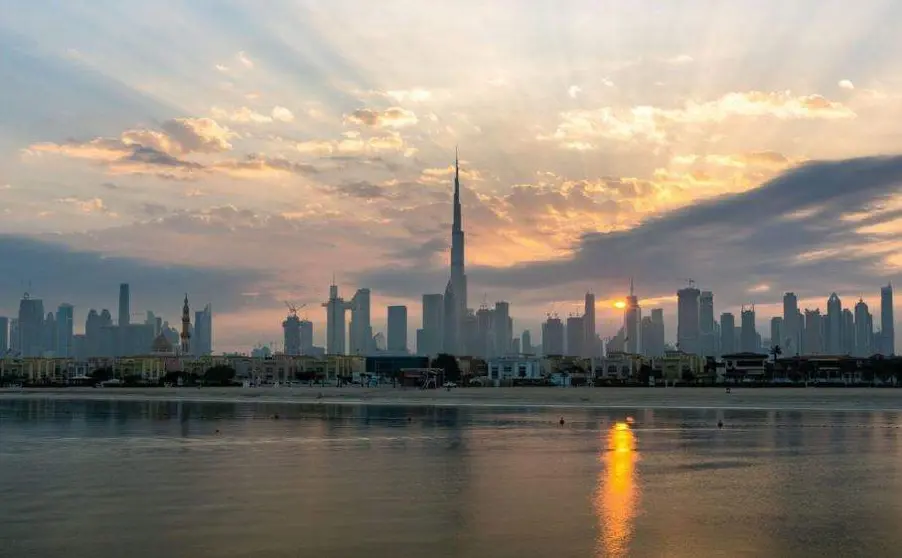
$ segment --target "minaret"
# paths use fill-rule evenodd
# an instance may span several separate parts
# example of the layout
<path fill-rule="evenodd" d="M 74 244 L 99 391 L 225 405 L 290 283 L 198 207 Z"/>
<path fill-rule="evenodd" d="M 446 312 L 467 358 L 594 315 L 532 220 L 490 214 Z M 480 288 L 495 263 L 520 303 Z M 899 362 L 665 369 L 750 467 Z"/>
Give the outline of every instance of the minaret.
<path fill-rule="evenodd" d="M 460 198 L 459 162 L 458 153 L 456 148 L 455 155 L 455 170 L 453 200 L 453 214 L 450 268 L 450 289 L 453 293 L 455 308 L 452 331 L 446 331 L 445 351 L 460 355 L 466 348 L 460 346 L 460 339 L 461 323 L 467 314 L 467 280 L 465 272 L 465 238 L 462 226 L 462 214 Z"/>
<path fill-rule="evenodd" d="M 185 295 L 182 314 L 182 330 L 180 334 L 181 346 L 181 353 L 184 355 L 190 354 L 190 339 L 191 335 L 190 330 L 191 325 L 190 320 L 190 311 L 187 293 Z"/>

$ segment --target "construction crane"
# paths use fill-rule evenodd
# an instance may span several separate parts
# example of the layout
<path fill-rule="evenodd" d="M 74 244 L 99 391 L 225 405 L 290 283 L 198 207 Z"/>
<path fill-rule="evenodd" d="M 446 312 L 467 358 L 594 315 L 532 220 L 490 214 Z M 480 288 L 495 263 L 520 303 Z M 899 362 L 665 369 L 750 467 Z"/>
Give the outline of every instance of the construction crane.
<path fill-rule="evenodd" d="M 297 317 L 298 311 L 306 307 L 308 305 L 305 303 L 300 305 L 300 306 L 284 301 L 284 305 L 285 304 L 289 310 L 289 317 Z"/>
<path fill-rule="evenodd" d="M 682 278 L 681 281 L 684 281 L 688 283 L 689 288 L 694 288 L 696 283 L 694 279 L 690 278 Z"/>

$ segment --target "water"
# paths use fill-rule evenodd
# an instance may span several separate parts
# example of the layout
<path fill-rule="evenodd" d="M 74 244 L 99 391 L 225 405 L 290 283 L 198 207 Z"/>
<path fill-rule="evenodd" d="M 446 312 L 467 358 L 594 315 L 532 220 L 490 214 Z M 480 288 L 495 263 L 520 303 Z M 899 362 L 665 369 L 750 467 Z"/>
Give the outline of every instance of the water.
<path fill-rule="evenodd" d="M 902 471 L 899 412 L 656 410 L 567 410 L 563 427 L 554 410 L 254 404 L 0 399 L 0 555 L 20 557 L 288 557 L 309 556 L 429 557 L 670 556 L 894 556 L 902 544 Z"/>

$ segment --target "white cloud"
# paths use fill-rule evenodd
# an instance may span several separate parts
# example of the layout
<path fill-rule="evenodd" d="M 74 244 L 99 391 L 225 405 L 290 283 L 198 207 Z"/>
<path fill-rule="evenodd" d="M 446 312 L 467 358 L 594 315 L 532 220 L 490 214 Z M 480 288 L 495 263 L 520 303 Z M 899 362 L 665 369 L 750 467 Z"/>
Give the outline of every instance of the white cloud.
<path fill-rule="evenodd" d="M 63 198 L 55 200 L 59 203 L 69 204 L 75 207 L 80 211 L 84 213 L 108 213 L 109 209 L 105 205 L 101 198 L 82 199 L 71 197 Z"/>
<path fill-rule="evenodd" d="M 431 91 L 421 88 L 414 88 L 407 90 L 390 90 L 385 92 L 385 96 L 391 98 L 400 103 L 408 101 L 415 102 L 422 102 L 431 98 Z"/>
<path fill-rule="evenodd" d="M 577 85 L 571 85 L 568 89 L 568 94 L 570 97 L 575 99 L 578 95 L 578 94 L 582 92 L 582 88 Z"/>
<path fill-rule="evenodd" d="M 281 106 L 277 106 L 272 109 L 272 119 L 283 122 L 292 122 L 294 119 L 294 114 L 288 109 Z"/>
<path fill-rule="evenodd" d="M 415 114 L 411 111 L 398 107 L 392 107 L 383 111 L 368 109 L 359 109 L 344 117 L 346 122 L 358 125 L 372 127 L 385 127 L 398 128 L 416 124 L 418 120 Z"/>
<path fill-rule="evenodd" d="M 254 63 L 247 55 L 244 51 L 240 51 L 237 56 L 238 61 L 246 68 L 251 69 L 254 67 Z"/>
<path fill-rule="evenodd" d="M 663 60 L 667 63 L 677 65 L 686 64 L 694 62 L 694 58 L 692 56 L 685 54 L 682 54 Z"/>
<path fill-rule="evenodd" d="M 255 111 L 247 107 L 241 107 L 230 112 L 218 107 L 211 107 L 211 114 L 214 118 L 228 120 L 240 123 L 269 123 L 273 121 L 272 117 Z"/>
<path fill-rule="evenodd" d="M 215 67 L 217 70 L 224 73 L 229 71 L 229 68 L 226 66 L 222 64 L 216 64 Z"/>
<path fill-rule="evenodd" d="M 855 88 L 854 84 L 849 80 L 845 79 L 838 81 L 838 86 L 843 89 L 850 90 L 854 90 Z"/>

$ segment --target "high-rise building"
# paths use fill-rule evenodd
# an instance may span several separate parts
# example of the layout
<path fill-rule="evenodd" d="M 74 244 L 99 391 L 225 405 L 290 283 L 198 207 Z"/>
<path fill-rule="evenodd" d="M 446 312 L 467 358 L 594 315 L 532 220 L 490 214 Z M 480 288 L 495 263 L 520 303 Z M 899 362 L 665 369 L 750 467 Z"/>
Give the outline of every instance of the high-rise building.
<path fill-rule="evenodd" d="M 651 310 L 650 317 L 643 317 L 640 322 L 640 330 L 641 348 L 642 354 L 651 357 L 657 357 L 664 356 L 665 348 L 665 332 L 663 316 L 663 309 L 657 308 Z"/>
<path fill-rule="evenodd" d="M 757 336 L 756 323 L 756 316 L 754 306 L 742 308 L 741 313 L 740 348 L 742 352 L 754 352 L 756 353 L 760 351 L 760 343 Z"/>
<path fill-rule="evenodd" d="M 842 350 L 841 354 L 846 355 L 851 355 L 855 353 L 855 333 L 854 316 L 851 310 L 847 308 L 844 308 L 842 314 L 842 338 L 843 336 Z"/>
<path fill-rule="evenodd" d="M 0 357 L 6 354 L 10 350 L 9 341 L 9 319 L 6 317 L 0 316 Z"/>
<path fill-rule="evenodd" d="M 804 324 L 802 350 L 806 355 L 817 355 L 825 353 L 823 334 L 824 330 L 823 317 L 818 309 L 813 310 L 805 309 L 804 314 Z"/>
<path fill-rule="evenodd" d="M 584 350 L 584 357 L 592 357 L 597 356 L 599 352 L 596 341 L 596 321 L 595 294 L 588 292 L 585 296 L 583 317 L 585 329 Z"/>
<path fill-rule="evenodd" d="M 118 326 L 127 326 L 130 322 L 130 288 L 128 283 L 121 283 L 119 290 L 119 306 L 118 311 L 119 313 Z"/>
<path fill-rule="evenodd" d="M 330 291 L 329 300 L 321 305 L 326 309 L 327 318 L 326 345 L 327 354 L 344 355 L 346 351 L 345 343 L 346 339 L 346 313 L 352 306 L 338 295 L 338 286 L 334 282 L 330 286 Z"/>
<path fill-rule="evenodd" d="M 349 347 L 351 355 L 365 356 L 371 353 L 373 349 L 373 332 L 371 322 L 371 296 L 370 289 L 363 288 L 357 290 L 350 302 L 351 318 L 349 328 Z"/>
<path fill-rule="evenodd" d="M 300 319 L 297 315 L 296 309 L 291 307 L 288 315 L 282 323 L 283 331 L 283 340 L 284 354 L 289 355 L 298 355 L 302 354 L 301 349 L 301 340 Z"/>
<path fill-rule="evenodd" d="M 306 319 L 302 319 L 299 324 L 300 344 L 300 350 L 302 355 L 312 355 L 314 352 L 314 346 L 313 342 L 314 336 L 314 330 L 313 323 Z"/>
<path fill-rule="evenodd" d="M 585 336 L 585 328 L 582 316 L 571 316 L 567 318 L 566 327 L 566 355 L 578 357 L 582 355 L 584 351 L 583 345 Z"/>
<path fill-rule="evenodd" d="M 549 316 L 542 326 L 542 352 L 544 356 L 555 355 L 565 355 L 564 338 L 564 323 L 556 316 Z"/>
<path fill-rule="evenodd" d="M 180 334 L 180 342 L 181 354 L 186 355 L 191 355 L 191 346 L 190 342 L 191 334 L 191 321 L 190 310 L 187 293 L 185 295 L 182 312 L 182 328 Z"/>
<path fill-rule="evenodd" d="M 387 328 L 388 332 L 387 339 L 387 347 L 388 351 L 407 352 L 407 306 L 388 306 L 387 311 Z"/>
<path fill-rule="evenodd" d="M 783 338 L 781 346 L 786 356 L 793 356 L 801 354 L 801 322 L 797 296 L 792 292 L 785 292 L 783 298 Z"/>
<path fill-rule="evenodd" d="M 73 348 L 74 324 L 74 309 L 72 305 L 63 303 L 59 305 L 56 316 L 57 336 L 57 345 L 56 356 L 61 357 L 70 357 L 74 356 Z"/>
<path fill-rule="evenodd" d="M 494 355 L 499 356 L 505 356 L 511 353 L 510 342 L 512 338 L 512 331 L 510 315 L 510 306 L 508 302 L 500 301 L 495 303 L 493 316 L 494 342 Z"/>
<path fill-rule="evenodd" d="M 717 352 L 718 339 L 715 329 L 714 306 L 714 296 L 712 291 L 702 291 L 699 300 L 699 319 L 700 341 L 700 354 L 704 356 L 715 356 Z"/>
<path fill-rule="evenodd" d="M 779 346 L 782 354 L 782 347 L 780 344 L 780 340 L 783 336 L 783 318 L 778 316 L 776 317 L 772 317 L 770 323 L 770 347 L 764 347 L 764 349 L 772 349 L 777 346 Z"/>
<path fill-rule="evenodd" d="M 55 356 L 58 348 L 57 345 L 57 337 L 58 333 L 55 316 L 52 312 L 48 312 L 44 321 L 42 346 L 44 355 L 50 355 Z"/>
<path fill-rule="evenodd" d="M 524 354 L 534 354 L 534 349 L 531 342 L 531 334 L 529 330 L 524 330 L 521 335 L 521 352 Z"/>
<path fill-rule="evenodd" d="M 840 297 L 834 292 L 829 297 L 827 303 L 827 312 L 826 319 L 823 323 L 825 332 L 824 338 L 825 342 L 824 352 L 828 354 L 835 355 L 842 354 L 842 350 L 843 346 L 842 341 L 842 305 Z"/>
<path fill-rule="evenodd" d="M 462 211 L 460 197 L 459 160 L 456 152 L 455 157 L 455 174 L 454 178 L 452 235 L 450 262 L 450 276 L 445 295 L 445 317 L 444 348 L 445 352 L 453 354 L 463 354 L 466 348 L 461 346 L 462 323 L 468 314 L 467 297 L 467 279 L 465 271 L 465 237 L 462 225 Z"/>
<path fill-rule="evenodd" d="M 855 306 L 854 313 L 855 339 L 855 350 L 853 356 L 862 357 L 867 357 L 872 355 L 873 351 L 871 344 L 873 333 L 871 317 L 869 311 L 868 306 L 861 298 Z"/>
<path fill-rule="evenodd" d="M 642 346 L 641 315 L 641 309 L 634 291 L 634 284 L 631 277 L 629 295 L 626 297 L 623 318 L 623 325 L 625 332 L 625 352 L 632 354 L 641 354 Z"/>
<path fill-rule="evenodd" d="M 420 355 L 435 355 L 441 352 L 443 347 L 444 303 L 442 294 L 425 294 L 422 298 L 422 334 L 418 333 L 417 344 L 417 353 Z"/>
<path fill-rule="evenodd" d="M 892 284 L 886 286 L 881 288 L 881 338 L 880 349 L 883 354 L 888 356 L 895 355 L 894 344 L 894 324 L 893 301 L 893 293 Z"/>
<path fill-rule="evenodd" d="M 735 316 L 731 313 L 722 313 L 720 317 L 720 355 L 737 353 L 737 346 L 736 342 L 737 336 L 737 332 L 735 326 Z"/>
<path fill-rule="evenodd" d="M 19 355 L 21 350 L 20 340 L 21 340 L 19 324 L 18 318 L 11 318 L 9 322 L 9 348 L 10 354 Z"/>
<path fill-rule="evenodd" d="M 44 331 L 44 309 L 42 300 L 31 298 L 29 293 L 25 293 L 20 303 L 18 316 L 19 342 L 19 351 L 23 357 L 37 357 L 43 355 L 45 338 Z"/>
<path fill-rule="evenodd" d="M 195 319 L 193 339 L 194 355 L 203 356 L 211 355 L 213 351 L 213 347 L 212 338 L 213 334 L 212 329 L 212 308 L 210 303 L 207 303 L 203 310 L 195 312 Z"/>
<path fill-rule="evenodd" d="M 678 300 L 677 333 L 677 343 L 680 350 L 686 353 L 699 354 L 700 328 L 699 303 L 700 291 L 693 286 L 677 291 Z"/>

